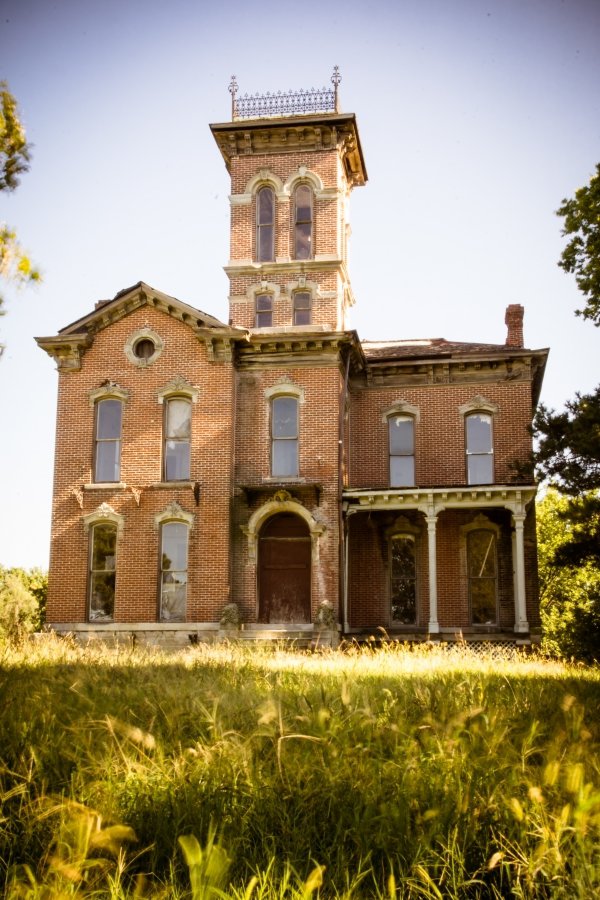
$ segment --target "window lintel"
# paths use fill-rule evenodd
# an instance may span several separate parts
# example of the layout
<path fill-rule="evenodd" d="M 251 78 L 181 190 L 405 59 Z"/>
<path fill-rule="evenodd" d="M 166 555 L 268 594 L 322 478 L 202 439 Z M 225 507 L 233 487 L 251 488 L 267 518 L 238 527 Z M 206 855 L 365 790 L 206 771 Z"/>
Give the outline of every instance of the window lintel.
<path fill-rule="evenodd" d="M 462 416 L 466 416 L 472 413 L 482 412 L 492 415 L 498 414 L 499 407 L 481 395 L 477 395 L 465 404 L 459 407 L 459 411 Z"/>
<path fill-rule="evenodd" d="M 181 397 L 189 399 L 194 403 L 197 403 L 199 391 L 197 387 L 191 384 L 181 376 L 177 376 L 157 391 L 158 401 L 160 405 L 167 399 L 174 397 Z"/>
<path fill-rule="evenodd" d="M 86 515 L 81 517 L 84 526 L 84 530 L 88 532 L 91 526 L 98 524 L 113 523 L 117 528 L 117 533 L 120 534 L 124 526 L 124 516 L 118 514 L 108 503 L 102 503 L 96 510 Z"/>
<path fill-rule="evenodd" d="M 417 425 L 420 418 L 420 412 L 419 408 L 402 399 L 400 399 L 382 412 L 381 419 L 384 423 L 391 417 L 395 415 L 403 415 L 412 417 Z"/>
<path fill-rule="evenodd" d="M 97 401 L 105 399 L 117 399 L 123 402 L 127 401 L 129 397 L 129 391 L 120 387 L 117 383 L 109 381 L 99 387 L 88 392 L 89 404 L 92 409 Z"/>
<path fill-rule="evenodd" d="M 264 390 L 264 395 L 267 400 L 271 400 L 276 397 L 281 396 L 291 396 L 296 398 L 300 403 L 304 403 L 305 399 L 305 393 L 304 388 L 296 385 L 290 380 L 285 379 Z"/>
<path fill-rule="evenodd" d="M 180 522 L 186 524 L 192 529 L 194 521 L 194 515 L 186 511 L 174 500 L 162 511 L 155 515 L 155 525 L 157 528 L 166 523 L 171 522 Z"/>

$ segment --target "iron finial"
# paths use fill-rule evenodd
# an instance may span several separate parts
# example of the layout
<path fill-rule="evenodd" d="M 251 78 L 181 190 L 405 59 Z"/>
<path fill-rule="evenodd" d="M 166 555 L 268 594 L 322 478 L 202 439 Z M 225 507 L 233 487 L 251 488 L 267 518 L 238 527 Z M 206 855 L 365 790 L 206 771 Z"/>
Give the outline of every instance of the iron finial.
<path fill-rule="evenodd" d="M 339 112 L 338 105 L 338 87 L 341 82 L 342 78 L 339 70 L 339 66 L 335 64 L 332 76 L 331 81 L 334 86 L 335 101 L 334 102 L 336 112 Z"/>
<path fill-rule="evenodd" d="M 229 83 L 228 89 L 231 94 L 232 98 L 232 119 L 236 118 L 235 117 L 236 109 L 236 97 L 238 86 L 235 75 L 232 75 L 230 85 Z"/>

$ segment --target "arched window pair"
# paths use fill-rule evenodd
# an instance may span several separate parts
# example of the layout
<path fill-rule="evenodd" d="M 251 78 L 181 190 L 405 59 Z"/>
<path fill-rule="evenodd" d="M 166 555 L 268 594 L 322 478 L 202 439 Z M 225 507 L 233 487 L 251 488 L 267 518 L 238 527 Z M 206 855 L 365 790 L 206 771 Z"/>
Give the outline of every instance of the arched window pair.
<path fill-rule="evenodd" d="M 309 325 L 311 321 L 311 295 L 309 291 L 295 291 L 292 295 L 292 324 L 298 326 L 305 325 Z M 272 293 L 268 292 L 256 293 L 255 304 L 256 311 L 255 320 L 256 328 L 273 327 L 273 306 L 274 298 Z"/>
<path fill-rule="evenodd" d="M 191 401 L 186 397 L 170 397 L 165 402 L 163 432 L 162 477 L 164 481 L 186 481 L 190 479 Z M 99 483 L 119 483 L 121 475 L 121 460 L 123 400 L 110 397 L 95 402 L 95 429 L 94 482 Z"/>
<path fill-rule="evenodd" d="M 189 524 L 182 521 L 164 521 L 160 526 L 159 621 L 185 621 L 187 601 L 188 561 L 188 546 Z M 112 521 L 99 521 L 92 525 L 90 532 L 90 546 L 88 582 L 88 616 L 90 623 L 110 622 L 114 621 L 118 525 Z"/>
<path fill-rule="evenodd" d="M 306 260 L 312 258 L 313 224 L 313 196 L 311 188 L 305 184 L 299 184 L 294 191 L 293 200 L 293 232 L 292 236 L 293 246 L 293 258 L 297 260 Z M 256 257 L 259 262 L 271 262 L 275 260 L 276 200 L 275 193 L 272 187 L 264 186 L 258 191 L 256 199 Z"/>

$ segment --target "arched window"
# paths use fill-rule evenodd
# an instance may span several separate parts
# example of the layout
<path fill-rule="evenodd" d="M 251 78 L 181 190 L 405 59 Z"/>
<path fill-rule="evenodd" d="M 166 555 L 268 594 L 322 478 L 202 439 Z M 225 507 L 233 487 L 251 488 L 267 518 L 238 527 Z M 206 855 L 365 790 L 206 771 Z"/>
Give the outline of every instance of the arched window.
<path fill-rule="evenodd" d="M 388 416 L 390 487 L 409 487 L 415 485 L 415 455 L 414 418 L 410 415 L 395 415 Z"/>
<path fill-rule="evenodd" d="M 294 258 L 298 260 L 306 260 L 312 257 L 313 206 L 311 188 L 305 184 L 301 184 L 295 189 L 294 196 Z"/>
<path fill-rule="evenodd" d="M 96 401 L 95 408 L 96 414 L 95 423 L 94 482 L 102 482 L 115 483 L 120 481 L 121 438 L 122 416 L 123 403 L 120 399 L 108 398 Z"/>
<path fill-rule="evenodd" d="M 467 476 L 468 484 L 493 484 L 493 453 L 492 430 L 492 416 L 484 412 L 473 412 L 465 417 Z"/>
<path fill-rule="evenodd" d="M 293 325 L 306 325 L 310 324 L 311 318 L 311 296 L 309 291 L 297 291 L 293 293 Z"/>
<path fill-rule="evenodd" d="M 113 621 L 115 592 L 116 562 L 117 525 L 113 522 L 99 522 L 92 525 L 90 531 L 90 550 L 88 604 L 88 617 L 90 622 L 108 622 Z"/>
<path fill-rule="evenodd" d="M 471 619 L 472 623 L 476 625 L 494 625 L 497 621 L 497 567 L 496 536 L 493 531 L 482 529 L 471 530 L 467 535 L 467 557 Z"/>
<path fill-rule="evenodd" d="M 392 534 L 390 538 L 391 561 L 390 568 L 390 575 L 391 623 L 397 625 L 415 625 L 417 621 L 416 561 L 416 547 L 414 534 Z"/>
<path fill-rule="evenodd" d="M 161 621 L 185 621 L 187 597 L 188 541 L 189 526 L 186 522 L 171 521 L 161 524 L 161 549 L 160 602 L 159 617 Z"/>
<path fill-rule="evenodd" d="M 190 477 L 191 401 L 181 397 L 173 397 L 165 400 L 164 431 L 163 471 L 164 481 L 188 481 Z"/>
<path fill-rule="evenodd" d="M 299 471 L 298 452 L 298 400 L 295 396 L 280 395 L 274 397 L 271 402 L 271 474 L 275 477 L 296 477 Z"/>
<path fill-rule="evenodd" d="M 273 261 L 275 257 L 274 239 L 275 225 L 275 194 L 271 187 L 265 186 L 258 191 L 256 202 L 256 221 L 257 225 L 256 246 L 256 257 L 259 262 L 266 262 Z"/>
<path fill-rule="evenodd" d="M 255 295 L 256 315 L 256 328 L 273 326 L 273 294 L 269 293 L 258 293 Z"/>

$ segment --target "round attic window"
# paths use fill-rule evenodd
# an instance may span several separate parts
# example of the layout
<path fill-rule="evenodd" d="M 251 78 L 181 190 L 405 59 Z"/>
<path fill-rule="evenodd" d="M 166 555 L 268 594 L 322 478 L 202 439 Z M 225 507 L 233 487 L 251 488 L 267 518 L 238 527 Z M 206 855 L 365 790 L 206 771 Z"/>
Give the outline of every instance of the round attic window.
<path fill-rule="evenodd" d="M 133 347 L 134 355 L 139 359 L 147 360 L 155 353 L 155 345 L 153 341 L 148 338 L 142 338 L 135 343 Z"/>
<path fill-rule="evenodd" d="M 145 367 L 154 363 L 161 354 L 164 348 L 164 343 L 161 337 L 153 330 L 148 325 L 131 334 L 125 345 L 124 351 L 127 358 L 131 363 L 139 367 Z"/>

